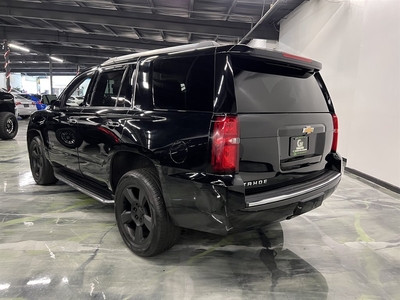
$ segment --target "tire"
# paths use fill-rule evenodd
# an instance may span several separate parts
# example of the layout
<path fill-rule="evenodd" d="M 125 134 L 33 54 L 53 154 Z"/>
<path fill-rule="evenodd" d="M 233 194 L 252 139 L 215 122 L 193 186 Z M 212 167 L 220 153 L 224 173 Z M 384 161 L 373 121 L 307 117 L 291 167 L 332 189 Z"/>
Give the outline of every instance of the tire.
<path fill-rule="evenodd" d="M 16 117 L 13 113 L 9 112 L 1 112 L 0 115 L 0 138 L 4 140 L 13 139 L 16 135 L 18 131 L 18 122 Z"/>
<path fill-rule="evenodd" d="M 177 226 L 174 225 L 174 227 L 172 231 L 171 232 L 171 236 L 170 241 L 171 245 L 169 246 L 167 250 L 177 243 L 180 237 L 181 233 L 181 228 Z M 149 173 L 149 175 L 153 177 L 153 179 L 157 184 L 157 185 L 161 192 L 161 184 L 159 180 L 158 174 L 156 169 L 146 169 Z"/>
<path fill-rule="evenodd" d="M 55 178 L 53 168 L 48 160 L 45 155 L 45 151 L 43 143 L 40 137 L 36 136 L 32 140 L 29 145 L 29 156 L 31 171 L 33 177 L 36 183 L 40 185 L 46 185 L 51 184 L 57 182 L 57 179 Z"/>
<path fill-rule="evenodd" d="M 118 228 L 125 243 L 131 251 L 140 256 L 147 257 L 153 256 L 165 251 L 172 247 L 175 243 L 180 234 L 180 228 L 173 224 L 166 210 L 158 178 L 156 173 L 150 169 L 140 169 L 127 172 L 120 180 L 117 187 L 115 198 L 115 212 Z"/>

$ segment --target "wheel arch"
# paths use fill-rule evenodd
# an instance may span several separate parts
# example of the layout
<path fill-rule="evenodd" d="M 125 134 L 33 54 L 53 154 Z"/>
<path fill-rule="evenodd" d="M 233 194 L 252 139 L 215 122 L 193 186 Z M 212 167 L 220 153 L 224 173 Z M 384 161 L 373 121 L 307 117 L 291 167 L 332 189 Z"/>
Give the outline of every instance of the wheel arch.
<path fill-rule="evenodd" d="M 42 133 L 38 130 L 34 129 L 31 129 L 27 131 L 27 136 L 26 136 L 28 148 L 29 146 L 29 145 L 33 139 L 34 137 L 38 136 L 43 140 L 41 141 L 45 142 L 43 139 Z"/>
<path fill-rule="evenodd" d="M 149 156 L 141 153 L 135 149 L 124 149 L 114 154 L 111 161 L 110 170 L 110 181 L 113 192 L 115 192 L 119 181 L 122 176 L 129 171 L 144 168 L 153 169 L 159 177 L 157 169 L 156 164 Z"/>
<path fill-rule="evenodd" d="M 31 142 L 35 137 L 39 137 L 42 141 L 45 147 L 45 151 L 44 152 L 47 159 L 49 159 L 48 146 L 49 146 L 48 141 L 44 138 L 43 134 L 40 130 L 36 129 L 28 129 L 26 138 L 27 140 L 27 147 L 29 152 L 29 146 Z"/>

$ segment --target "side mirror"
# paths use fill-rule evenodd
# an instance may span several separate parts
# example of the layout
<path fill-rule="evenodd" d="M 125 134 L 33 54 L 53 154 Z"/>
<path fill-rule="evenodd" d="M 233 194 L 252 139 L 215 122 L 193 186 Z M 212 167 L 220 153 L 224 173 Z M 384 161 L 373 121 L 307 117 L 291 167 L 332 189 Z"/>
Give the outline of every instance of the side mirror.
<path fill-rule="evenodd" d="M 52 100 L 50 103 L 50 109 L 52 109 L 52 110 L 60 107 L 61 103 L 61 101 L 59 100 Z"/>

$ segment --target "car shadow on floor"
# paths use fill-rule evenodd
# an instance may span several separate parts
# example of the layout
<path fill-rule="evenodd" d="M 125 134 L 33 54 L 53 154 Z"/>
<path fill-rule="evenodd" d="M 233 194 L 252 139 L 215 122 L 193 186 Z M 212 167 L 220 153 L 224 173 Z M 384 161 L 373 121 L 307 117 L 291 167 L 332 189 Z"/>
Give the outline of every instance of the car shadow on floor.
<path fill-rule="evenodd" d="M 290 250 L 284 247 L 284 234 L 281 224 L 277 223 L 261 229 L 231 235 L 224 237 L 192 230 L 183 230 L 179 241 L 172 249 L 153 258 L 146 258 L 149 262 L 163 265 L 169 274 L 165 274 L 165 280 L 163 284 L 161 277 L 159 284 L 166 286 L 171 286 L 171 294 L 175 286 L 171 282 L 177 284 L 176 277 L 181 277 L 183 281 L 189 281 L 195 295 L 205 286 L 209 289 L 230 289 L 234 295 L 238 293 L 242 299 L 282 299 L 327 299 L 328 285 L 323 275 L 306 261 Z M 159 297 L 158 292 L 154 290 L 154 298 Z M 173 275 L 174 280 L 167 279 Z"/>

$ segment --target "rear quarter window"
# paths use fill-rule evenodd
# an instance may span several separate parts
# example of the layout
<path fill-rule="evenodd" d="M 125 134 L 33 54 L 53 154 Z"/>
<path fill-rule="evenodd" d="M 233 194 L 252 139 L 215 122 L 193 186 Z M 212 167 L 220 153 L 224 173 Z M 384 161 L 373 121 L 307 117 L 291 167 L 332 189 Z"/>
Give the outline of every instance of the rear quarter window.
<path fill-rule="evenodd" d="M 175 58 L 159 59 L 154 62 L 152 78 L 153 94 L 153 103 L 155 108 L 179 110 L 190 110 L 197 111 L 212 112 L 213 108 L 214 69 L 214 64 L 213 55 L 204 55 L 202 56 L 185 57 Z"/>
<path fill-rule="evenodd" d="M 329 112 L 325 98 L 319 85 L 316 78 L 309 70 L 303 69 L 297 67 L 280 65 L 270 62 L 256 59 L 233 57 L 235 91 L 238 110 L 239 113 L 283 113 L 310 112 Z"/>

